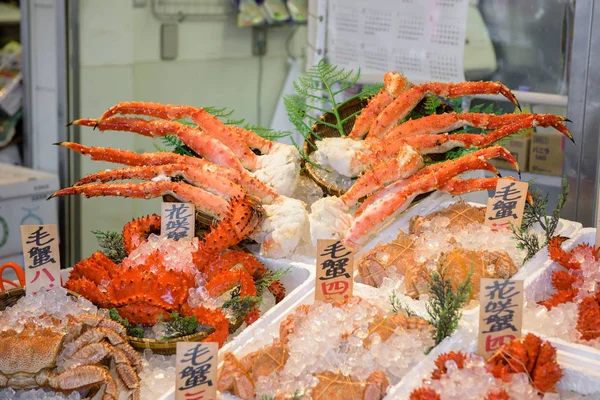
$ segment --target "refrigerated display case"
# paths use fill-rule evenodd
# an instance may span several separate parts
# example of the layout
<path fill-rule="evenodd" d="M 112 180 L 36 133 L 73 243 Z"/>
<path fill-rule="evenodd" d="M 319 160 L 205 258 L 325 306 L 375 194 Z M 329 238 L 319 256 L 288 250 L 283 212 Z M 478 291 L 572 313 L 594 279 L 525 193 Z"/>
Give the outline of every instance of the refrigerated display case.
<path fill-rule="evenodd" d="M 599 103 L 596 87 L 600 76 L 593 67 L 600 58 L 595 41 L 599 27 L 594 16 L 600 12 L 593 1 L 583 2 L 556 0 L 542 0 L 531 2 L 482 0 L 469 2 L 464 63 L 466 79 L 498 79 L 506 82 L 522 103 L 530 105 L 534 111 L 540 107 L 553 106 L 564 112 L 566 106 L 576 146 L 565 143 L 563 171 L 571 186 L 571 194 L 564 210 L 564 216 L 589 226 L 595 223 L 597 190 Z M 41 0 L 33 4 L 25 3 L 24 12 L 27 16 L 22 28 L 25 64 L 28 81 L 26 96 L 29 111 L 37 107 L 43 113 L 27 112 L 25 124 L 29 132 L 34 132 L 25 149 L 26 159 L 39 161 L 30 164 L 42 168 L 59 170 L 63 183 L 72 182 L 80 175 L 79 165 L 64 154 L 60 156 L 41 143 L 39 131 L 46 129 L 43 141 L 51 142 L 72 139 L 77 133 L 68 132 L 64 125 L 69 120 L 81 115 L 81 99 L 78 89 L 91 81 L 81 78 L 80 17 L 79 2 L 50 2 Z M 307 58 L 308 65 L 327 55 L 327 0 L 310 1 Z M 61 202 L 62 221 L 72 227 L 67 232 L 77 232 L 81 219 L 80 212 L 76 212 L 78 199 L 68 199 Z M 558 176 L 525 174 L 524 179 L 535 178 L 538 185 L 545 190 L 556 190 L 561 182 Z M 31 68 L 43 59 L 52 60 L 45 69 Z M 363 81 L 375 80 L 375 75 L 363 74 Z M 33 21 L 46 20 L 44 29 Z M 77 234 L 71 234 L 73 239 L 66 242 L 78 243 Z M 475 96 L 473 104 L 483 100 Z M 528 91 L 515 89 L 526 87 Z M 61 66 L 55 70 L 54 64 Z"/>

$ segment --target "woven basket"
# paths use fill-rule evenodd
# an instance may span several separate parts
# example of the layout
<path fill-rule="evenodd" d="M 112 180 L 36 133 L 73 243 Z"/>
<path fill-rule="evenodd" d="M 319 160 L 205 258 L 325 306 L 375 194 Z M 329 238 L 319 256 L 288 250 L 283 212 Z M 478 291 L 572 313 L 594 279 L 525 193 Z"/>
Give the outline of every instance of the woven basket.
<path fill-rule="evenodd" d="M 143 351 L 146 349 L 150 349 L 154 354 L 168 355 L 172 355 L 176 353 L 176 347 L 178 342 L 199 342 L 205 340 L 215 329 L 211 326 L 207 326 L 207 328 L 192 335 L 184 336 L 172 339 L 163 340 L 148 338 L 139 338 L 128 336 L 129 344 L 138 351 Z"/>
<path fill-rule="evenodd" d="M 324 124 L 315 123 L 312 128 L 312 135 L 304 141 L 303 152 L 309 157 L 316 149 L 315 142 L 321 139 L 317 137 L 324 138 L 341 137 L 340 132 L 336 129 Z M 329 183 L 320 178 L 316 172 L 316 167 L 309 163 L 303 160 L 303 166 L 308 176 L 320 186 L 324 190 L 325 194 L 338 197 L 344 194 L 344 190 Z M 364 108 L 368 104 L 368 100 L 362 100 L 357 98 L 343 105 L 339 110 L 340 118 L 343 119 Z M 337 123 L 334 113 L 329 112 L 321 115 L 320 120 L 333 124 Z M 350 133 L 353 127 L 356 117 L 352 117 L 342 126 L 346 135 Z M 452 107 L 443 101 L 436 111 L 438 114 L 454 111 Z M 425 98 L 414 109 L 423 114 L 425 113 Z M 421 199 L 428 194 L 418 196 L 415 200 Z M 436 155 L 430 155 L 430 158 L 436 159 Z"/>
<path fill-rule="evenodd" d="M 171 355 L 176 353 L 176 342 L 198 342 L 203 340 L 215 330 L 213 327 L 207 326 L 207 328 L 195 334 L 166 340 L 162 340 L 149 338 L 138 338 L 131 336 L 127 337 L 130 345 L 138 351 L 142 351 L 146 349 L 151 349 L 154 353 L 164 355 Z M 4 311 L 8 307 L 14 306 L 21 297 L 25 296 L 25 288 L 22 287 L 0 292 L 0 311 Z M 230 331 L 237 329 L 243 323 L 243 319 L 230 326 Z M 74 297 L 81 297 L 78 293 L 68 290 L 68 294 Z"/>

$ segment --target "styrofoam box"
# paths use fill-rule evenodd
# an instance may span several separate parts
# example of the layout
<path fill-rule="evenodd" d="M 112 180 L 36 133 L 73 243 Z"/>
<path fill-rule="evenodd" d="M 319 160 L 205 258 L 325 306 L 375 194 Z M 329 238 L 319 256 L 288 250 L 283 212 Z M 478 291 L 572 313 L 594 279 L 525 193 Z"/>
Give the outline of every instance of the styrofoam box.
<path fill-rule="evenodd" d="M 233 339 L 222 347 L 219 351 L 219 358 L 227 352 L 235 352 L 246 342 L 252 341 L 257 332 L 263 327 L 268 327 L 276 323 L 277 330 L 279 326 L 279 318 L 283 315 L 287 315 L 286 311 L 294 308 L 298 302 L 308 297 L 314 297 L 315 267 L 304 264 L 287 260 L 277 260 L 256 256 L 263 265 L 270 270 L 277 270 L 290 268 L 290 273 L 283 275 L 280 280 L 286 289 L 286 297 L 278 304 L 273 307 L 265 313 L 255 322 L 240 333 Z M 161 400 L 174 399 L 174 387 L 161 398 Z"/>
<path fill-rule="evenodd" d="M 248 328 L 245 332 L 230 343 L 228 348 L 224 347 L 219 353 L 219 369 L 221 366 L 222 358 L 227 351 L 232 352 L 238 359 L 248 354 L 271 344 L 274 338 L 279 337 L 279 327 L 281 322 L 300 305 L 311 304 L 314 302 L 314 286 L 310 291 L 304 296 L 288 306 L 286 309 L 281 308 L 274 312 L 267 314 Z M 367 285 L 356 283 L 354 286 L 354 295 L 362 297 L 366 299 L 381 296 L 377 289 Z M 225 400 L 239 400 L 237 397 L 228 393 L 220 394 L 220 399 Z M 174 399 L 174 388 L 160 399 L 161 400 L 170 400 Z M 463 329 L 467 329 L 466 325 Z"/>
<path fill-rule="evenodd" d="M 386 228 L 375 238 L 370 241 L 361 251 L 357 252 L 356 261 L 358 263 L 364 254 L 381 244 L 388 243 L 394 240 L 397 236 L 400 230 L 408 232 L 410 221 L 414 216 L 425 216 L 442 209 L 458 201 L 456 198 L 441 192 L 436 192 L 406 211 L 403 215 Z M 513 277 L 513 279 L 524 280 L 528 277 L 536 273 L 540 268 L 544 268 L 546 264 L 550 263 L 548 253 L 546 248 L 542 249 L 524 265 L 519 270 Z M 572 236 L 583 227 L 580 223 L 560 219 L 555 235 Z M 421 300 L 416 300 L 401 293 L 397 293 L 400 300 L 414 310 L 424 315 L 426 302 Z M 479 311 L 479 306 L 472 308 L 463 310 L 463 318 L 472 323 L 478 319 Z M 474 206 L 485 207 L 485 205 L 474 203 L 468 203 Z M 534 226 L 534 229 L 539 230 L 540 228 Z"/>
<path fill-rule="evenodd" d="M 20 225 L 57 224 L 58 203 L 56 199 L 46 200 L 48 195 L 59 189 L 58 175 L 7 164 L 0 164 L 0 258 L 4 258 L 21 252 Z"/>
<path fill-rule="evenodd" d="M 386 399 L 407 400 L 413 390 L 421 386 L 423 379 L 428 379 L 435 367 L 434 363 L 439 355 L 452 351 L 477 352 L 476 332 L 473 326 L 468 327 L 463 325 L 458 333 L 447 339 L 431 351 L 429 355 L 406 375 L 399 384 L 389 389 Z M 563 369 L 563 376 L 558 384 L 559 389 L 570 390 L 585 395 L 600 393 L 600 364 L 592 361 L 575 357 L 558 349 L 554 340 L 549 340 L 557 349 L 557 359 L 559 364 Z"/>
<path fill-rule="evenodd" d="M 526 300 L 538 302 L 549 297 L 549 292 L 553 291 L 552 282 L 552 275 L 554 271 L 564 269 L 557 263 L 552 261 L 546 251 L 547 260 L 543 267 L 537 270 L 525 280 L 525 296 Z M 583 344 L 570 342 L 557 338 L 548 338 L 556 345 L 557 349 L 570 353 L 579 360 L 581 358 L 595 361 L 600 363 L 600 350 Z M 573 235 L 571 235 L 571 239 L 563 243 L 562 248 L 569 251 L 581 244 L 586 244 L 595 245 L 596 228 L 583 228 Z M 536 331 L 534 328 L 533 332 L 539 335 L 544 335 L 543 331 Z"/>

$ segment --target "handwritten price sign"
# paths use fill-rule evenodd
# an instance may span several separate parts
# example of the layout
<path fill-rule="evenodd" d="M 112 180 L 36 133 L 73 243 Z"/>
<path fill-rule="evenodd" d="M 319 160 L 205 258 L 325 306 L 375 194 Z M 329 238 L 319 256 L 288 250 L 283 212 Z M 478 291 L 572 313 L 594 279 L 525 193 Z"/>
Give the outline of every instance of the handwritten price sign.
<path fill-rule="evenodd" d="M 197 342 L 178 342 L 176 350 L 176 400 L 216 400 L 217 396 L 217 383 L 218 343 Z"/>
<path fill-rule="evenodd" d="M 521 336 L 524 299 L 523 292 L 523 281 L 490 279 L 481 279 L 480 302 L 480 314 L 478 344 L 478 353 L 485 358 L 491 355 L 501 347 L 512 340 Z"/>
<path fill-rule="evenodd" d="M 59 243 L 56 225 L 21 225 L 21 234 L 26 280 L 27 294 L 33 294 L 44 288 L 52 288 L 61 284 L 60 271 L 60 264 Z"/>
<path fill-rule="evenodd" d="M 315 300 L 326 301 L 331 300 L 338 301 L 342 301 L 353 295 L 354 254 L 342 244 L 340 240 L 318 240 L 317 245 L 317 270 Z"/>
<path fill-rule="evenodd" d="M 521 226 L 527 194 L 528 186 L 528 182 L 522 182 L 505 179 L 499 179 L 497 185 L 495 195 L 488 200 L 488 206 L 486 211 L 485 224 L 494 230 L 499 231 L 508 231 L 511 223 L 517 228 Z"/>
<path fill-rule="evenodd" d="M 161 209 L 161 235 L 174 240 L 179 240 L 183 238 L 193 239 L 195 232 L 195 208 L 193 204 L 185 203 L 163 202 Z"/>

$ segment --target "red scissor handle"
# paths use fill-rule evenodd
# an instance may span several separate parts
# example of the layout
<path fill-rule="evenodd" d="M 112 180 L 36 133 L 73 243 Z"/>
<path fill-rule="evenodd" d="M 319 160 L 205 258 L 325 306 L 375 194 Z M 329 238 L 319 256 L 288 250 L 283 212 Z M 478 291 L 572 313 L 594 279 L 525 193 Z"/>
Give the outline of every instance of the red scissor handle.
<path fill-rule="evenodd" d="M 16 274 L 20 284 L 20 286 L 25 287 L 26 281 L 25 274 L 21 266 L 13 262 L 9 262 L 4 264 L 0 267 L 0 288 L 3 292 L 8 289 L 4 286 L 5 283 L 10 285 L 14 287 L 20 287 L 16 283 L 10 280 L 3 278 L 3 274 L 5 269 L 13 269 Z"/>

